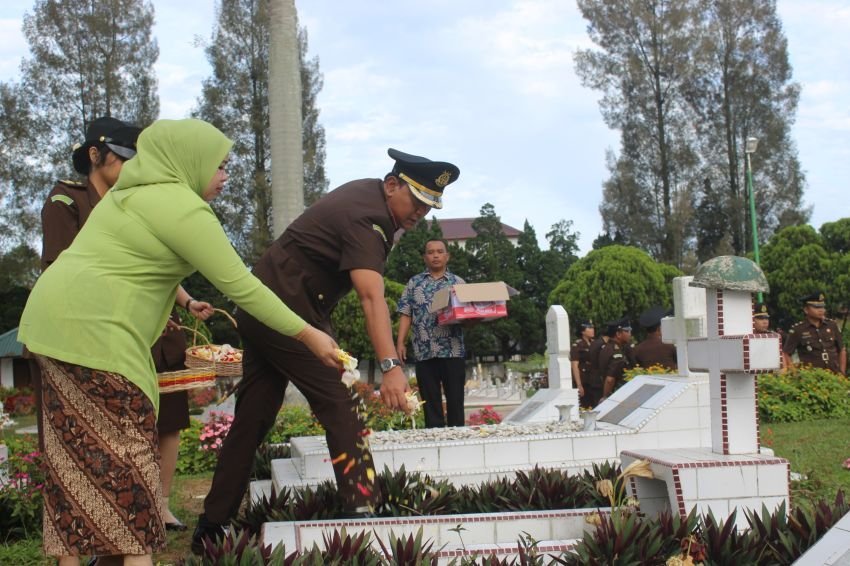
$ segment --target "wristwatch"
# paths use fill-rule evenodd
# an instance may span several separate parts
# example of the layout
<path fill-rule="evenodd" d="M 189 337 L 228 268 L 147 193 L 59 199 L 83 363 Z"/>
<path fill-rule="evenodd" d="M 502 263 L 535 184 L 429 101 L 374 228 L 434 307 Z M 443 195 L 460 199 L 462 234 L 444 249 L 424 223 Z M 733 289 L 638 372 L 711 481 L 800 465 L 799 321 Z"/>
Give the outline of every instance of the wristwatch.
<path fill-rule="evenodd" d="M 382 373 L 386 373 L 395 367 L 398 367 L 402 365 L 400 360 L 395 358 L 387 358 L 380 361 L 380 368 Z"/>

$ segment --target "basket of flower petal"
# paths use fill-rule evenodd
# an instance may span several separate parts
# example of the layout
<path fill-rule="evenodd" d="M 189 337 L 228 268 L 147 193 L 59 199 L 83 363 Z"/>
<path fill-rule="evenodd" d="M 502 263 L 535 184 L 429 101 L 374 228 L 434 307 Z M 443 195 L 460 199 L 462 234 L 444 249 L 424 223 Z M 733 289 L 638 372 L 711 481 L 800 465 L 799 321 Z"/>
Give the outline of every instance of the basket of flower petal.
<path fill-rule="evenodd" d="M 228 344 L 218 345 L 208 343 L 204 345 L 198 345 L 196 340 L 199 336 L 205 340 L 207 339 L 195 329 L 194 332 L 193 345 L 186 350 L 186 356 L 185 365 L 189 368 L 194 368 L 213 365 L 217 377 L 240 377 L 242 373 L 242 357 L 243 353 L 241 349 L 235 348 Z M 214 309 L 226 316 L 235 328 L 237 323 L 226 311 L 219 309 Z"/>

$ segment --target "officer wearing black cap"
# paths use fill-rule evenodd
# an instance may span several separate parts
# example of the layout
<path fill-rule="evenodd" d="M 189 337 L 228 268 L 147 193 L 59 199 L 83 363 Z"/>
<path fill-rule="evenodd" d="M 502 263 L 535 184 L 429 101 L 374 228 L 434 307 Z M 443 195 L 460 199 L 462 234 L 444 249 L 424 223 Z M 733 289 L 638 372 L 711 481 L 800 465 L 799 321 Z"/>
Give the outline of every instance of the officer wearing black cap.
<path fill-rule="evenodd" d="M 677 357 L 676 346 L 662 342 L 661 327 L 661 319 L 668 315 L 668 310 L 660 306 L 654 306 L 642 313 L 639 318 L 639 325 L 646 330 L 646 337 L 634 348 L 633 353 L 634 363 L 644 368 L 649 368 L 653 366 L 660 366 L 672 371 L 677 370 Z"/>
<path fill-rule="evenodd" d="M 595 329 L 591 320 L 578 322 L 576 334 L 579 338 L 571 345 L 570 354 L 572 376 L 579 395 L 580 405 L 584 407 L 592 407 L 596 405 L 601 394 L 601 383 L 591 383 L 592 372 L 589 351 L 595 336 Z"/>
<path fill-rule="evenodd" d="M 102 117 L 94 120 L 88 126 L 84 142 L 73 147 L 72 158 L 74 168 L 86 181 L 59 180 L 49 194 L 41 212 L 43 231 L 42 261 L 41 266 L 43 270 L 58 257 L 59 253 L 68 247 L 87 219 L 94 207 L 117 179 L 122 163 L 136 155 L 135 145 L 141 129 L 111 117 Z"/>
<path fill-rule="evenodd" d="M 610 338 L 600 352 L 598 365 L 603 385 L 602 400 L 607 399 L 614 390 L 618 383 L 622 382 L 625 370 L 632 366 L 631 337 L 632 328 L 628 318 L 624 317 L 620 320 L 609 322 L 607 332 Z"/>
<path fill-rule="evenodd" d="M 770 318 L 767 305 L 762 302 L 754 304 L 753 325 L 754 334 L 764 334 L 773 332 L 769 329 L 770 324 Z"/>
<path fill-rule="evenodd" d="M 390 316 L 384 294 L 383 270 L 397 230 L 411 228 L 433 208 L 442 208 L 444 188 L 458 179 L 459 171 L 455 165 L 389 149 L 388 154 L 396 162 L 384 179 L 361 179 L 339 186 L 304 211 L 266 251 L 252 272 L 309 324 L 333 334 L 330 321 L 333 308 L 353 288 L 356 292 L 365 316 L 366 328 L 383 374 L 380 398 L 392 409 L 406 408 L 407 379 L 397 358 Z M 293 382 L 304 395 L 326 432 L 328 447 L 346 516 L 366 515 L 375 504 L 374 467 L 357 413 L 357 403 L 335 369 L 326 367 L 298 341 L 276 333 L 240 310 L 236 317 L 244 346 L 243 377 L 238 386 L 235 417 L 221 451 L 215 474 L 191 543 L 193 551 L 202 552 L 204 536 L 222 537 L 223 527 L 237 512 L 248 484 L 255 450 L 274 423 L 288 383 Z"/>
<path fill-rule="evenodd" d="M 805 318 L 790 328 L 783 347 L 783 359 L 787 368 L 793 367 L 792 354 L 796 352 L 801 364 L 829 370 L 844 376 L 846 372 L 846 352 L 839 327 L 832 319 L 826 318 L 825 313 L 825 296 L 823 292 L 818 291 L 800 298 L 802 304 Z"/>

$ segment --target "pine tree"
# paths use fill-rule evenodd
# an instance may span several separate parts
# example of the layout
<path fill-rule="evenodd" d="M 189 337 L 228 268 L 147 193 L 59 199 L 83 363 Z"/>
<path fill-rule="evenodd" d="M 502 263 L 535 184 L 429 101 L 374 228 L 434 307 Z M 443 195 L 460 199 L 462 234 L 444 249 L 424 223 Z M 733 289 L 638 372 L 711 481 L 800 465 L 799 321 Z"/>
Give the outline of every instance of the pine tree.
<path fill-rule="evenodd" d="M 68 177 L 71 172 L 70 153 L 73 143 L 83 141 L 87 124 L 97 117 L 108 115 L 145 127 L 158 116 L 159 108 L 156 80 L 153 67 L 159 54 L 157 42 L 150 36 L 155 15 L 151 2 L 144 0 L 37 0 L 31 13 L 25 14 L 23 29 L 31 54 L 21 62 L 21 83 L 2 85 L 3 118 L 2 135 L 4 158 L 0 160 L 0 177 L 3 181 L 3 227 L 15 234 L 17 242 L 37 240 L 40 229 L 38 211 L 54 180 Z M 21 155 L 32 155 L 34 150 L 39 158 L 27 162 L 28 172 L 18 170 Z"/>
<path fill-rule="evenodd" d="M 688 225 L 677 210 L 676 186 L 683 182 L 693 161 L 691 133 L 678 89 L 688 70 L 691 53 L 690 34 L 694 26 L 694 0 L 667 1 L 611 0 L 578 0 L 579 9 L 587 20 L 589 35 L 601 50 L 579 50 L 576 59 L 576 68 L 584 84 L 605 93 L 600 105 L 606 124 L 622 132 L 620 157 L 608 160 L 612 176 L 606 184 L 600 211 L 607 231 L 619 231 L 627 242 L 648 250 L 657 260 L 678 263 L 688 235 L 682 230 Z"/>
<path fill-rule="evenodd" d="M 750 241 L 744 147 L 747 137 L 759 137 L 759 151 L 752 156 L 753 181 L 760 237 L 764 241 L 778 228 L 806 221 L 810 212 L 801 207 L 805 181 L 790 134 L 799 95 L 799 85 L 792 82 L 786 42 L 773 0 L 718 0 L 706 3 L 695 0 L 578 0 L 597 50 L 579 50 L 575 66 L 585 85 L 605 93 L 599 107 L 607 124 L 621 132 L 620 151 L 606 156 L 610 176 L 604 183 L 601 211 L 605 232 L 616 235 L 624 243 L 642 248 L 658 259 L 678 266 L 729 251 L 741 255 L 753 249 Z"/>

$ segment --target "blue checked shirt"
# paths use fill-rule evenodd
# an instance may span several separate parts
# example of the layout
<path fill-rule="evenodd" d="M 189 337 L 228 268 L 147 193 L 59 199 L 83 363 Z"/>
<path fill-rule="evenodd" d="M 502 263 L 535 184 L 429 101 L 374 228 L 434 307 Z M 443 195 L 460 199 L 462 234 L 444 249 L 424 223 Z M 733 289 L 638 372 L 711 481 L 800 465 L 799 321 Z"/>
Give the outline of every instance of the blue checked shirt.
<path fill-rule="evenodd" d="M 463 279 L 448 271 L 437 280 L 426 271 L 411 277 L 398 303 L 397 312 L 411 317 L 411 339 L 416 362 L 436 358 L 466 358 L 461 325 L 457 324 L 441 326 L 437 324 L 437 315 L 429 311 L 429 306 L 436 292 L 447 286 L 466 283 Z"/>

